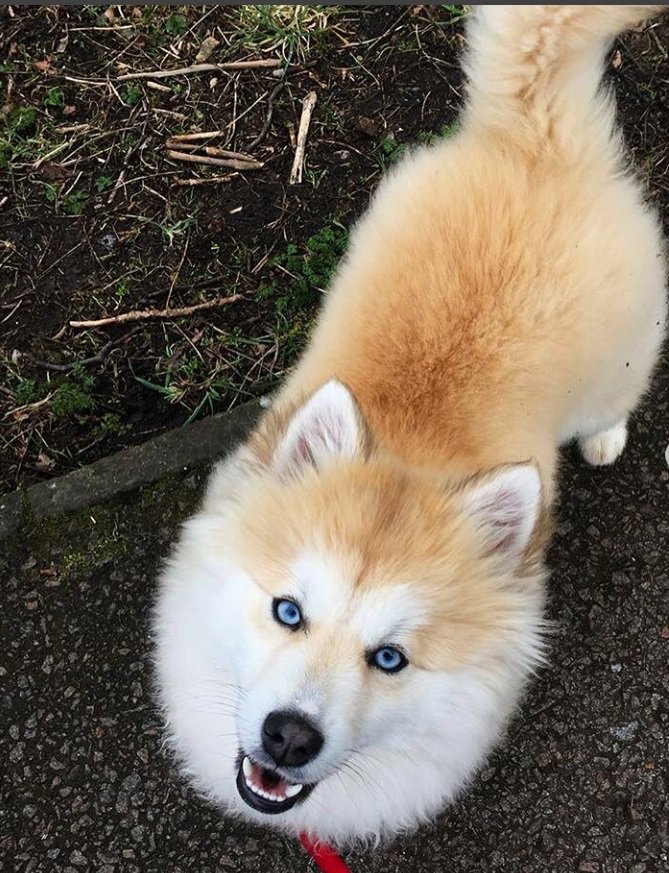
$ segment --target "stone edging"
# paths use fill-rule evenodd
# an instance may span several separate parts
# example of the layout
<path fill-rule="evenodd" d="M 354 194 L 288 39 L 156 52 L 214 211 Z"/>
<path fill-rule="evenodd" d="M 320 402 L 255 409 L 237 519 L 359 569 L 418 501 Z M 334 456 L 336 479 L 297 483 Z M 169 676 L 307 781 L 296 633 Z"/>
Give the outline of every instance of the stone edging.
<path fill-rule="evenodd" d="M 74 511 L 106 501 L 118 494 L 130 491 L 158 480 L 166 475 L 224 455 L 243 439 L 260 414 L 261 406 L 256 400 L 228 412 L 206 418 L 189 425 L 172 430 L 136 447 L 130 447 L 63 476 L 0 496 L 0 540 L 18 531 L 25 517 L 36 520 L 67 512 Z"/>

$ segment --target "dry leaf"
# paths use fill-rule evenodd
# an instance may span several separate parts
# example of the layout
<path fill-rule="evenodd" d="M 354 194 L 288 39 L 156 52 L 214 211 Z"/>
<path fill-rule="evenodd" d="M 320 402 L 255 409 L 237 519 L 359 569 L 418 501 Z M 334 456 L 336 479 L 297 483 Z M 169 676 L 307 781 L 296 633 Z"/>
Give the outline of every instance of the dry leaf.
<path fill-rule="evenodd" d="M 618 70 L 622 65 L 622 57 L 621 53 L 618 48 L 614 53 L 611 61 L 611 65 L 613 69 Z"/>
<path fill-rule="evenodd" d="M 72 176 L 72 170 L 63 166 L 59 163 L 54 161 L 48 161 L 41 165 L 38 171 L 39 176 L 46 181 L 53 182 L 62 181 Z"/>
<path fill-rule="evenodd" d="M 357 119 L 357 128 L 369 137 L 374 137 L 379 133 L 380 127 L 379 121 L 365 116 L 359 116 Z"/>
<path fill-rule="evenodd" d="M 37 469 L 42 470 L 48 470 L 52 469 L 55 465 L 55 461 L 43 452 L 40 452 L 37 458 L 35 465 Z"/>
<path fill-rule="evenodd" d="M 217 48 L 220 43 L 221 42 L 217 39 L 211 36 L 204 39 L 195 58 L 195 63 L 202 63 L 207 61 L 210 57 L 213 51 Z"/>

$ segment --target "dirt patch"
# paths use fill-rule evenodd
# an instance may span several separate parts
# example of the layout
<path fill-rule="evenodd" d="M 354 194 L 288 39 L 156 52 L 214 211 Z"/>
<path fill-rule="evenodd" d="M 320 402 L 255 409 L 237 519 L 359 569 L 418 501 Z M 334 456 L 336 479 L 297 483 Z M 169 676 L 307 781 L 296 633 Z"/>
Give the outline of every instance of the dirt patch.
<path fill-rule="evenodd" d="M 462 7 L 345 7 L 330 9 L 326 26 L 302 21 L 296 31 L 242 18 L 241 7 L 85 7 L 1 8 L 0 189 L 0 413 L 3 417 L 1 491 L 64 472 L 184 422 L 270 391 L 299 353 L 330 273 L 345 246 L 347 229 L 364 208 L 380 176 L 410 144 L 450 132 L 462 99 Z M 668 27 L 664 24 L 628 37 L 613 50 L 610 70 L 617 83 L 625 131 L 653 203 L 662 208 L 668 201 Z M 165 140 L 172 135 L 209 130 L 223 131 L 214 146 L 250 154 L 264 164 L 260 171 L 240 172 L 175 162 L 166 157 Z M 208 38 L 218 41 L 208 61 L 277 59 L 281 67 L 163 78 L 118 80 L 125 73 L 190 66 Z M 75 330 L 68 322 L 118 315 L 132 310 L 190 306 L 235 293 L 243 300 L 189 317 Z M 309 135 L 304 181 L 300 186 L 287 186 L 301 102 L 311 90 L 319 96 Z M 272 119 L 266 135 L 255 145 L 266 119 L 272 94 Z M 194 185 L 180 184 L 218 176 L 226 179 Z"/>

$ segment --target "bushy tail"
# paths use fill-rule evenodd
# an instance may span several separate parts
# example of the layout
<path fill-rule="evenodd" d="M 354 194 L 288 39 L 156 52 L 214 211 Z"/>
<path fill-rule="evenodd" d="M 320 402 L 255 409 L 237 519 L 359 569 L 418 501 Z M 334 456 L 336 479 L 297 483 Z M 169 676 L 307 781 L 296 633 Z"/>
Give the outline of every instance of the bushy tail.
<path fill-rule="evenodd" d="M 585 148 L 597 149 L 611 142 L 614 130 L 612 104 L 601 92 L 600 85 L 606 51 L 612 38 L 666 8 L 661 5 L 492 5 L 474 7 L 469 24 L 470 53 L 466 64 L 469 80 L 469 102 L 464 121 L 474 127 L 490 129 L 497 135 L 509 137 L 529 150 L 557 149 L 571 156 Z"/>

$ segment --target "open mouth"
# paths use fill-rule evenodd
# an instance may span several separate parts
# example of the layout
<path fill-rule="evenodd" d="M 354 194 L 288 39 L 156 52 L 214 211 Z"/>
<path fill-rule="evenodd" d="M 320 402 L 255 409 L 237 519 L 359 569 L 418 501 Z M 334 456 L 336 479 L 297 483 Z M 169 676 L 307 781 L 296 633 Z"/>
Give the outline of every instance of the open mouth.
<path fill-rule="evenodd" d="M 291 782 L 281 776 L 277 773 L 262 766 L 247 756 L 243 756 L 239 766 L 236 783 L 238 791 L 242 799 L 251 807 L 257 811 L 267 814 L 276 814 L 284 812 L 291 808 L 299 801 L 305 800 L 314 786 Z"/>

